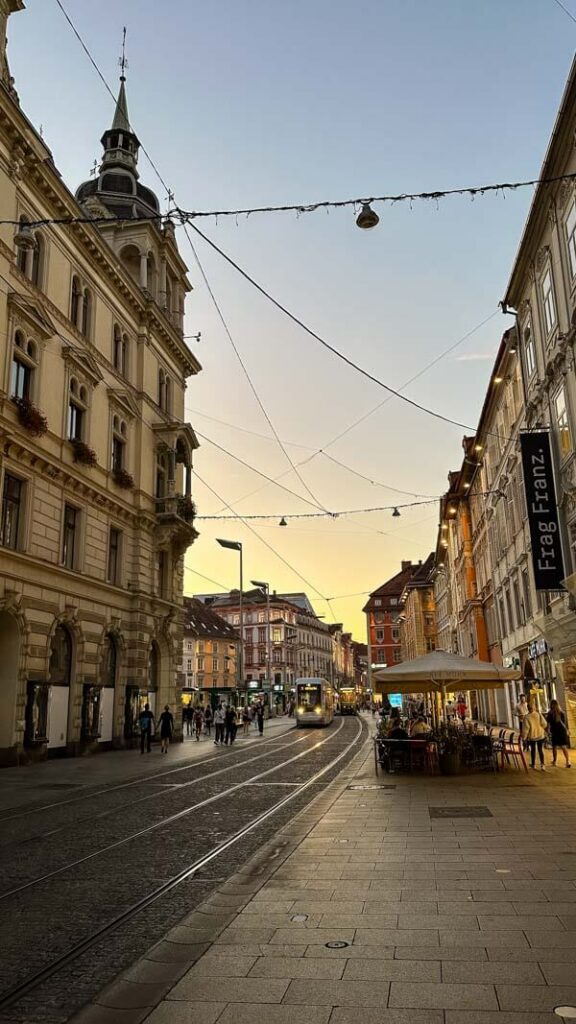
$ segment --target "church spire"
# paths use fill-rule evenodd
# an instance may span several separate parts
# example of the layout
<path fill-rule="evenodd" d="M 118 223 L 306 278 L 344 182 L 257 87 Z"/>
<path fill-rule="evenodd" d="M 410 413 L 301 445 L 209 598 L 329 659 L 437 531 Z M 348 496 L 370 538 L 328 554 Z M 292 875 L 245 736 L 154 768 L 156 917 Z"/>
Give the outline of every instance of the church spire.
<path fill-rule="evenodd" d="M 126 56 L 126 26 L 123 30 L 122 55 L 119 59 L 119 65 L 121 69 L 120 86 L 112 129 L 115 130 L 130 132 L 130 125 L 125 87 L 126 77 L 125 73 L 128 67 L 128 62 Z"/>

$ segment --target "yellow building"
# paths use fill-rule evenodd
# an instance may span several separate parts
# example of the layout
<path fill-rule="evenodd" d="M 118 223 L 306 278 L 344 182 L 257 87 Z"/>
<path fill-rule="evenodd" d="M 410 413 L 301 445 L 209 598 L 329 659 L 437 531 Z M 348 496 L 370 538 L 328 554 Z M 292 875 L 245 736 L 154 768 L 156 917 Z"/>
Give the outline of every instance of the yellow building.
<path fill-rule="evenodd" d="M 0 529 L 0 759 L 7 761 L 130 741 L 141 702 L 175 703 L 181 662 L 183 553 L 196 536 L 191 488 L 192 453 L 198 442 L 184 419 L 185 380 L 201 368 L 183 339 L 184 298 L 190 288 L 171 224 L 161 218 L 157 197 L 139 181 L 137 166 L 139 142 L 130 126 L 123 78 L 113 124 L 103 135 L 104 156 L 98 173 L 73 196 L 61 179 L 48 148 L 20 108 L 3 49 L 0 55 L 0 219 L 9 222 L 0 228 L 0 486 L 2 497 Z M 0 0 L 0 41 L 3 48 L 8 15 L 23 8 L 22 0 Z"/>
<path fill-rule="evenodd" d="M 434 556 L 432 552 L 425 561 L 414 567 L 414 571 L 405 586 L 401 598 L 401 625 L 400 630 L 402 650 L 402 661 L 410 661 L 436 649 L 436 627 L 433 570 L 434 566 Z"/>

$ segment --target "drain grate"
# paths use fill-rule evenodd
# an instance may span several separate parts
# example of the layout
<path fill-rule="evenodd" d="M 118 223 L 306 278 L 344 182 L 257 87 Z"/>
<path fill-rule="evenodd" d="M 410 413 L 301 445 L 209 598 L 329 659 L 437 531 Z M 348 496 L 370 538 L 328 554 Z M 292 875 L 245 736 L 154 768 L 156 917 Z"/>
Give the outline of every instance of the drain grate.
<path fill-rule="evenodd" d="M 430 818 L 444 819 L 461 818 L 488 818 L 493 816 L 487 806 L 444 806 L 442 807 L 429 807 L 429 814 Z"/>
<path fill-rule="evenodd" d="M 326 948 L 335 949 L 339 949 L 348 947 L 351 943 L 347 941 L 334 940 L 336 941 L 330 941 L 324 944 Z"/>

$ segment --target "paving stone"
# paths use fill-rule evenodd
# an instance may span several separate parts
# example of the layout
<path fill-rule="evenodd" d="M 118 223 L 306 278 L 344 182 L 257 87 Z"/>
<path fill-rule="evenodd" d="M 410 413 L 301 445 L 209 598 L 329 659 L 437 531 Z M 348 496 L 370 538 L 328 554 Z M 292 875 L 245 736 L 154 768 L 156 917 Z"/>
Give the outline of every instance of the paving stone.
<path fill-rule="evenodd" d="M 542 1012 L 502 1012 L 445 1010 L 446 1024 L 560 1024 L 561 1018 L 552 1013 Z"/>
<path fill-rule="evenodd" d="M 459 983 L 464 984 L 471 980 L 475 983 L 486 984 L 511 983 L 528 986 L 546 984 L 545 978 L 535 963 L 515 963 L 513 967 L 508 961 L 502 962 L 483 961 L 471 963 L 455 962 L 443 962 L 442 967 L 442 983 Z M 566 979 L 560 979 L 561 983 Z"/>
<path fill-rule="evenodd" d="M 324 945 L 309 945 L 306 950 L 305 955 L 307 958 L 314 957 L 326 957 L 332 959 L 354 959 L 389 960 L 394 958 L 394 947 L 358 945 L 349 945 L 343 948 L 329 948 Z M 269 947 L 275 949 L 277 947 Z"/>
<path fill-rule="evenodd" d="M 384 981 L 409 981 L 413 979 L 417 979 L 422 982 L 438 982 L 442 980 L 440 963 L 436 961 L 423 962 L 403 960 L 385 960 L 378 962 L 367 959 L 349 959 L 343 975 L 343 981 L 353 980 Z"/>
<path fill-rule="evenodd" d="M 363 1007 L 361 1016 L 362 1024 L 443 1024 L 443 1010 L 427 1010 L 377 1009 L 369 1007 Z M 335 1007 L 330 1018 L 330 1024 L 358 1024 L 358 1013 L 355 1009 L 346 1007 Z"/>
<path fill-rule="evenodd" d="M 219 1019 L 226 1006 L 225 1002 L 216 1003 L 212 1002 L 177 1003 L 173 1001 L 163 1001 L 146 1020 L 146 1024 L 214 1024 Z"/>
<path fill-rule="evenodd" d="M 288 958 L 262 957 L 254 964 L 249 973 L 249 977 L 260 978 L 279 978 L 302 979 L 338 980 L 342 977 L 347 961 L 327 957 L 303 958 Z"/>
<path fill-rule="evenodd" d="M 264 1024 L 327 1024 L 332 1010 L 331 1006 L 311 1005 L 307 1006 L 263 1004 L 239 1004 L 229 1005 L 218 1020 L 218 1024 L 255 1024 L 261 1020 Z M 196 1018 L 190 1018 L 190 1024 L 197 1024 Z"/>
<path fill-rule="evenodd" d="M 169 994 L 168 1000 L 210 1001 L 218 993 L 225 994 L 236 1003 L 280 1003 L 289 984 L 289 979 L 272 979 L 237 977 L 229 977 L 221 975 L 215 977 L 205 978 L 187 977 L 181 980 Z"/>
<path fill-rule="evenodd" d="M 311 1004 L 334 1006 L 364 1007 L 369 1006 L 386 1008 L 387 1004 L 389 987 L 388 983 L 357 981 L 318 981 L 296 980 L 291 982 L 284 996 L 284 1003 Z"/>
<path fill-rule="evenodd" d="M 464 984 L 429 984 L 392 982 L 390 992 L 389 1007 L 420 1008 L 497 1010 L 498 1004 L 493 986 L 470 983 Z"/>
<path fill-rule="evenodd" d="M 576 1005 L 576 986 L 541 986 L 535 985 L 529 986 L 497 985 L 496 989 L 501 1010 L 527 1010 L 532 1011 L 539 1010 L 552 1011 L 556 1005 Z"/>
<path fill-rule="evenodd" d="M 203 957 L 199 962 L 195 964 L 181 980 L 185 981 L 191 978 L 207 977 L 213 979 L 219 976 L 232 977 L 244 977 L 248 975 L 251 968 L 258 958 L 254 956 L 236 956 L 216 953 L 209 957 Z M 223 994 L 218 991 L 218 995 Z M 223 947 L 214 947 L 218 949 Z"/>
<path fill-rule="evenodd" d="M 146 1019 L 149 1012 L 148 1008 L 119 1009 L 95 1004 L 88 1004 L 70 1019 L 70 1024 L 139 1024 L 142 1020 Z"/>
<path fill-rule="evenodd" d="M 446 946 L 416 947 L 396 947 L 394 953 L 395 959 L 422 960 L 430 960 L 475 962 L 488 959 L 486 949 L 475 947 L 469 947 L 456 945 L 452 947 Z M 503 951 L 499 948 L 500 960 Z"/>
<path fill-rule="evenodd" d="M 306 932 L 306 941 L 314 940 L 314 944 L 322 944 L 327 942 L 340 941 L 347 941 L 352 942 L 354 938 L 355 929 L 346 928 L 320 929 L 322 928 L 310 929 L 304 929 L 297 927 L 290 928 L 281 928 L 274 931 L 269 941 L 271 945 L 286 944 L 288 945 L 292 943 L 301 944 L 303 940 L 303 932 Z"/>
<path fill-rule="evenodd" d="M 380 944 L 386 946 L 438 946 L 439 942 L 437 929 L 423 929 L 413 930 L 405 929 L 401 930 L 383 929 L 363 927 L 356 929 L 356 934 L 354 940 L 355 944 L 364 945 L 371 945 Z"/>

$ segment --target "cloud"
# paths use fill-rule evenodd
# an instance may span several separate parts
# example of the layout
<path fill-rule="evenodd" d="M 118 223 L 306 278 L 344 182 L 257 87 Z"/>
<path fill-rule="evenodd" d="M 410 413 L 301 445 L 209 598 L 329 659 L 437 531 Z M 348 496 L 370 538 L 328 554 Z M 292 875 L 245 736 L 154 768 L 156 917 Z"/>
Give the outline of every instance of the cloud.
<path fill-rule="evenodd" d="M 491 352 L 473 352 L 459 355 L 456 357 L 456 361 L 492 361 L 495 357 L 495 353 Z"/>

